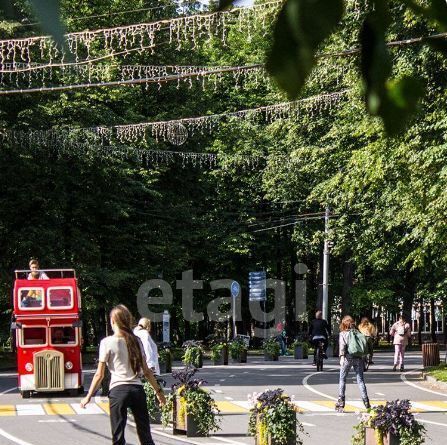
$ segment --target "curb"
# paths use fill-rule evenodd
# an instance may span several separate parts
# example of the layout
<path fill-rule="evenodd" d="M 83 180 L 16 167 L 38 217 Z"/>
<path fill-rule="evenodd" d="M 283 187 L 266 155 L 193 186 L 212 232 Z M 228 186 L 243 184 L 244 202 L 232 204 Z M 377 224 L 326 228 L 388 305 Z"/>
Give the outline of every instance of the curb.
<path fill-rule="evenodd" d="M 426 381 L 431 384 L 435 384 L 437 386 L 442 389 L 447 390 L 447 384 L 446 382 L 438 381 L 436 378 L 429 375 L 426 372 L 422 371 L 421 374 L 422 379 Z"/>

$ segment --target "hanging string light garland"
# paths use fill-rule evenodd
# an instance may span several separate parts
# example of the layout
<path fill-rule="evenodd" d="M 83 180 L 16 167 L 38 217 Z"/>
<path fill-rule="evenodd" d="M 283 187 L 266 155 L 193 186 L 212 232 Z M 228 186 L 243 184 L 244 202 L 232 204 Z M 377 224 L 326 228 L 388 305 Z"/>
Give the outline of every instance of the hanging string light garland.
<path fill-rule="evenodd" d="M 196 47 L 201 40 L 209 41 L 214 37 L 219 37 L 225 44 L 227 35 L 227 25 L 232 24 L 237 20 L 239 30 L 248 36 L 254 30 L 255 24 L 252 17 L 259 17 L 264 28 L 270 25 L 272 19 L 267 20 L 266 14 L 276 14 L 284 0 L 277 0 L 266 3 L 206 14 L 179 17 L 155 22 L 78 32 L 66 34 L 65 39 L 65 47 L 61 48 L 50 36 L 41 36 L 16 39 L 0 40 L 0 65 L 23 63 L 30 65 L 40 59 L 47 62 L 40 64 L 40 68 L 70 59 L 74 59 L 76 63 L 83 61 L 88 61 L 93 58 L 94 49 L 99 45 L 103 51 L 110 55 L 120 52 L 150 48 L 153 53 L 163 30 L 168 29 L 170 43 L 174 43 L 179 51 L 187 42 Z"/>
<path fill-rule="evenodd" d="M 313 116 L 321 111 L 328 110 L 339 103 L 347 94 L 350 90 L 344 90 L 338 92 L 318 95 L 292 102 L 288 102 L 237 111 L 190 118 L 153 122 L 143 122 L 135 124 L 119 125 L 108 127 L 103 126 L 88 128 L 54 128 L 47 130 L 34 130 L 26 131 L 8 130 L 1 135 L 3 139 L 19 146 L 46 145 L 66 145 L 75 144 L 79 139 L 92 144 L 108 145 L 119 144 L 134 144 L 143 143 L 149 135 L 158 142 L 161 141 L 174 143 L 184 138 L 186 129 L 187 137 L 211 132 L 216 129 L 222 120 L 231 118 L 246 120 L 250 122 L 256 122 L 260 119 L 269 124 L 278 119 L 297 118 L 303 111 Z"/>
<path fill-rule="evenodd" d="M 71 83 L 53 86 L 45 86 L 47 79 L 45 71 L 21 73 L 15 73 L 11 72 L 7 75 L 0 72 L 0 86 L 13 81 L 18 88 L 10 89 L 0 89 L 0 95 L 6 95 L 43 92 L 48 92 L 96 87 L 104 87 L 145 84 L 147 88 L 151 84 L 157 84 L 159 89 L 166 82 L 177 81 L 177 88 L 185 81 L 191 89 L 194 81 L 200 81 L 204 90 L 210 83 L 215 90 L 226 74 L 230 74 L 234 80 L 236 89 L 245 81 L 253 81 L 256 86 L 261 82 L 267 81 L 268 77 L 262 64 L 255 65 L 239 66 L 232 67 L 228 66 L 214 67 L 186 66 L 174 65 L 170 66 L 140 65 L 129 65 L 119 66 L 101 65 L 97 66 L 91 65 L 71 66 L 65 77 L 70 81 L 74 76 L 78 79 L 86 76 L 85 83 Z M 41 75 L 42 86 L 32 87 L 38 75 Z M 102 79 L 109 79 L 115 77 L 119 79 L 108 81 Z M 48 80 L 54 78 L 52 73 Z"/>

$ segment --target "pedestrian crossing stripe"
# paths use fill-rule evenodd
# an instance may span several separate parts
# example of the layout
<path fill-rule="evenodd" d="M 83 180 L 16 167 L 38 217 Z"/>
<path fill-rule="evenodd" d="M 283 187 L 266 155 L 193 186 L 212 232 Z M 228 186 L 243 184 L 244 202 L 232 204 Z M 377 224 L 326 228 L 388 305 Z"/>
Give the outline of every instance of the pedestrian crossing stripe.
<path fill-rule="evenodd" d="M 81 407 L 79 403 L 45 403 L 41 404 L 35 403 L 11 405 L 0 405 L 0 417 L 11 416 L 50 416 L 83 415 L 110 415 L 109 402 L 96 401 L 98 402 L 88 404 L 85 409 Z M 327 400 L 312 400 L 310 401 L 294 401 L 298 413 L 324 413 L 335 412 L 335 401 Z M 447 401 L 437 400 L 433 401 L 417 401 L 411 402 L 412 406 L 412 411 L 416 413 L 437 412 L 443 412 L 447 413 Z M 216 401 L 216 404 L 222 414 L 247 414 L 250 410 L 250 404 L 246 401 Z M 347 401 L 344 412 L 353 413 L 365 410 L 362 401 Z M 386 401 L 372 400 L 371 405 L 384 405 Z"/>

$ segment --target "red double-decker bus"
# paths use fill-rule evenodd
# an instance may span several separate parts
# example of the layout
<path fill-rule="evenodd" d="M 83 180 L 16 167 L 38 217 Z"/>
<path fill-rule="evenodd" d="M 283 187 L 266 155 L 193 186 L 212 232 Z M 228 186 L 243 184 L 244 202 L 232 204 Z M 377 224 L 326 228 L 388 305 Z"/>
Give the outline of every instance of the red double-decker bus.
<path fill-rule="evenodd" d="M 16 270 L 13 299 L 14 310 L 12 327 L 15 331 L 15 338 L 17 353 L 18 386 L 23 398 L 29 398 L 33 392 L 58 392 L 68 390 L 72 395 L 83 393 L 83 385 L 81 347 L 82 341 L 81 318 L 81 297 L 77 282 L 75 271 L 71 269 L 40 270 L 47 275 L 49 279 L 28 279 L 30 270 Z"/>

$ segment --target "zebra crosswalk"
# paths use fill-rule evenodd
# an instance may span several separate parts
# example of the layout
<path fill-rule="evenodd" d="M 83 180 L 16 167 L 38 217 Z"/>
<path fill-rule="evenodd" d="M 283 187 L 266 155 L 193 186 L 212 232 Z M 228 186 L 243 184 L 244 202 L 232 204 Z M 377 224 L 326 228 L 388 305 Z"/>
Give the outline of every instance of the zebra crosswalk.
<path fill-rule="evenodd" d="M 99 399 L 87 405 L 85 409 L 80 407 L 79 402 L 75 403 L 35 403 L 0 405 L 0 417 L 15 416 L 53 416 L 98 415 L 109 415 L 109 406 L 107 401 Z M 335 408 L 335 401 L 327 400 L 299 400 L 294 402 L 297 412 L 302 414 L 313 413 L 325 413 L 334 412 Z M 441 412 L 447 413 L 447 400 L 437 400 L 425 401 L 412 401 L 412 411 L 416 413 Z M 250 410 L 250 404 L 246 401 L 233 401 L 216 401 L 217 406 L 222 414 L 247 414 Z M 364 407 L 362 401 L 347 401 L 344 412 L 352 413 L 363 411 Z M 371 401 L 372 405 L 385 404 L 385 401 L 375 400 Z"/>

